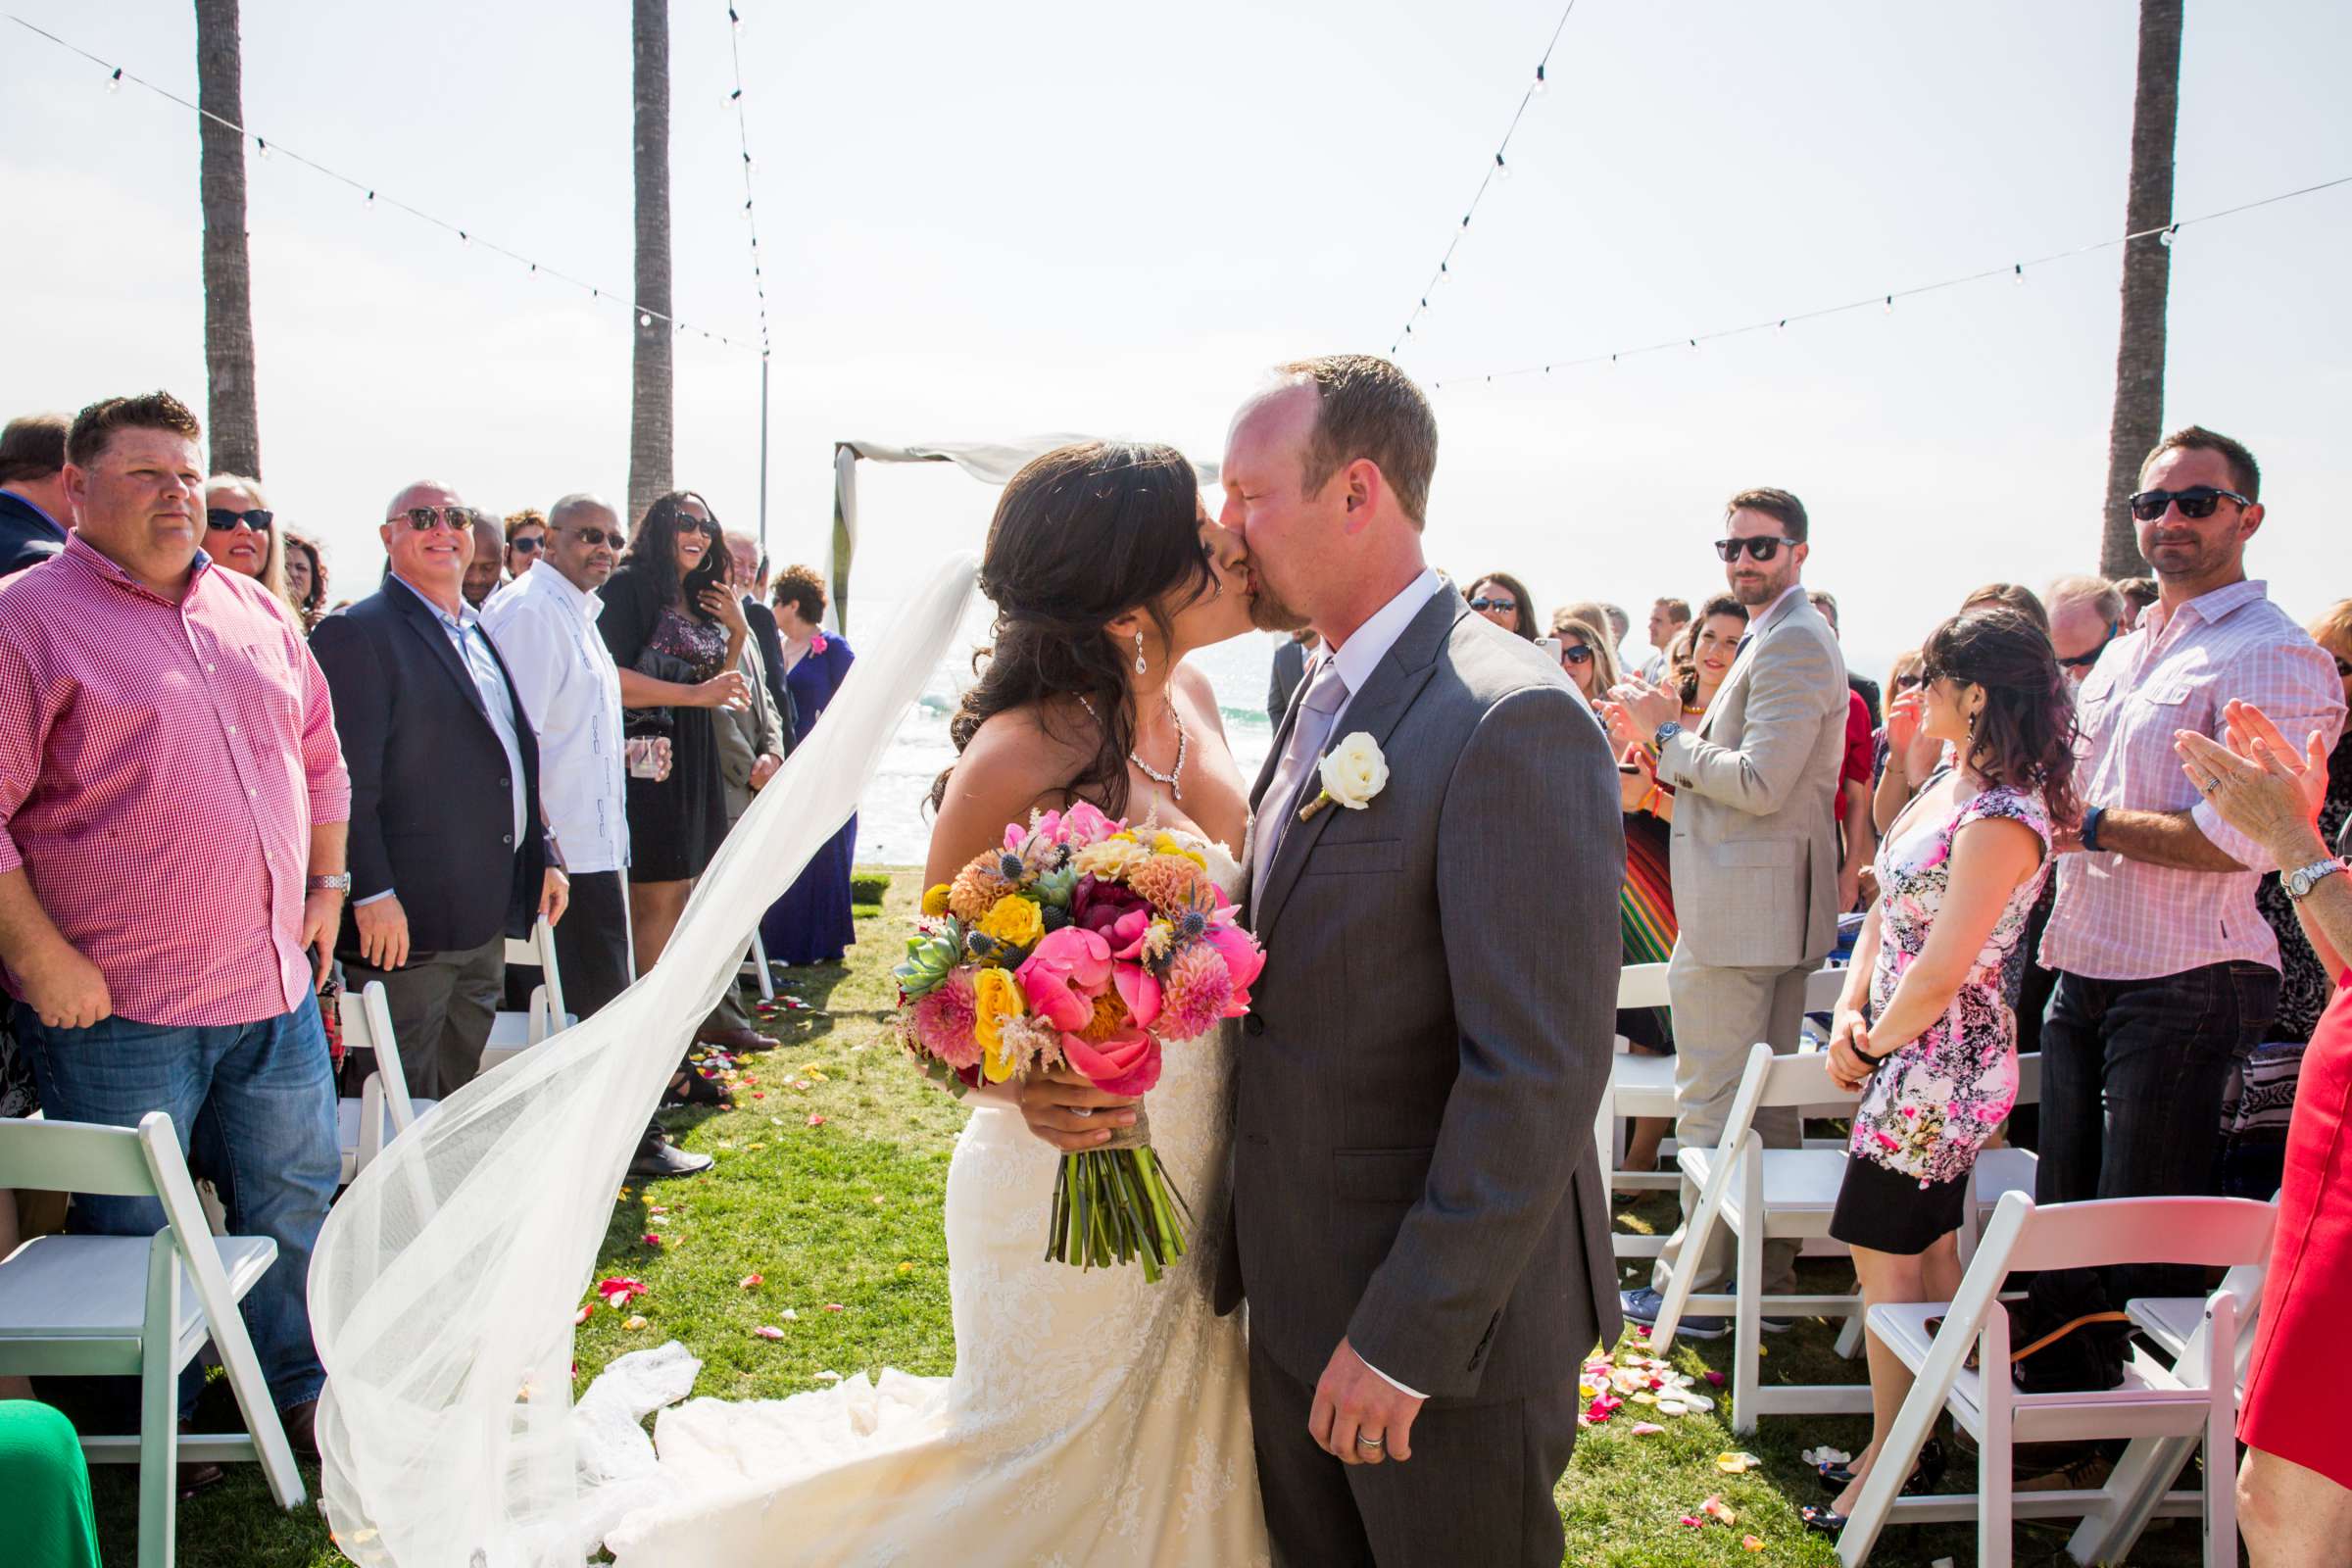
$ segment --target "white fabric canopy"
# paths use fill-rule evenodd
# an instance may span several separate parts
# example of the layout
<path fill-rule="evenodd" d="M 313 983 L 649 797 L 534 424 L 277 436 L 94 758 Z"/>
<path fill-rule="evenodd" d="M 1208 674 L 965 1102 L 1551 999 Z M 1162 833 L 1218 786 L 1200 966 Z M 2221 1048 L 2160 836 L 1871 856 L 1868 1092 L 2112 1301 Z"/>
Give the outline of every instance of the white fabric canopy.
<path fill-rule="evenodd" d="M 859 460 L 892 463 L 953 463 L 973 478 L 992 485 L 1004 485 L 1034 458 L 1056 448 L 1096 439 L 1083 434 L 1059 433 L 1031 436 L 1007 442 L 946 443 L 904 445 L 850 439 L 836 443 L 834 520 L 826 575 L 831 588 L 829 613 L 834 629 L 843 629 L 846 619 L 846 593 L 858 534 L 857 465 Z M 1194 466 L 1204 487 L 1217 484 L 1218 466 L 1196 461 Z"/>

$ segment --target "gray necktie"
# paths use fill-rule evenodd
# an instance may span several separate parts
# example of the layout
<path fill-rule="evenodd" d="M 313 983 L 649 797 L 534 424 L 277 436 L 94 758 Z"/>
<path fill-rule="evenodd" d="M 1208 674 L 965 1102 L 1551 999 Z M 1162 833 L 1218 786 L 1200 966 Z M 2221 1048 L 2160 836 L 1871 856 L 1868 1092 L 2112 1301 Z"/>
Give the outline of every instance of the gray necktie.
<path fill-rule="evenodd" d="M 1283 756 L 1261 803 L 1254 884 L 1262 889 L 1276 853 L 1302 801 L 1305 785 L 1317 776 L 1317 764 L 1336 718 L 1350 695 L 1333 657 L 1326 656 L 1305 691 Z"/>

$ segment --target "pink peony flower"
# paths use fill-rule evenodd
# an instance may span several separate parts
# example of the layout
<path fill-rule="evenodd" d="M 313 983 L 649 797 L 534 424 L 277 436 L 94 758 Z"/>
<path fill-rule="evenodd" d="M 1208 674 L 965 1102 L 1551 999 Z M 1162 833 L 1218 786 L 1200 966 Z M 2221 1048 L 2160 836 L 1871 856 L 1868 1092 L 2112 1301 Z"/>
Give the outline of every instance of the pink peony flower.
<path fill-rule="evenodd" d="M 1046 934 L 1015 973 L 1022 986 L 1032 1012 L 1047 1019 L 1068 1036 L 1086 1028 L 1094 1019 L 1093 999 L 1102 995 L 1111 984 L 1112 961 L 1108 943 L 1098 933 L 1073 926 Z"/>
<path fill-rule="evenodd" d="M 1163 1008 L 1159 1020 L 1162 1037 L 1176 1041 L 1189 1041 L 1203 1035 L 1220 1019 L 1229 1015 L 1234 987 L 1225 958 L 1216 948 L 1203 941 L 1184 950 L 1169 966 L 1163 989 Z"/>
<path fill-rule="evenodd" d="M 1159 979 L 1140 963 L 1129 961 L 1116 961 L 1113 970 L 1113 982 L 1135 1024 L 1149 1030 L 1160 1017 L 1163 1005 L 1163 988 Z M 1134 945 L 1140 953 L 1141 937 Z"/>
<path fill-rule="evenodd" d="M 974 989 L 969 969 L 959 968 L 951 972 L 941 985 L 918 1000 L 908 1013 L 908 1028 L 916 1045 L 936 1058 L 958 1070 L 978 1064 L 982 1049 L 975 1032 L 976 1012 Z"/>
<path fill-rule="evenodd" d="M 1061 1043 L 1067 1064 L 1103 1092 L 1125 1096 L 1141 1096 L 1156 1085 L 1162 1068 L 1160 1042 L 1141 1028 L 1130 1025 L 1098 1042 L 1090 1042 L 1075 1034 L 1064 1033 Z"/>
<path fill-rule="evenodd" d="M 1119 832 L 1121 825 L 1091 805 L 1081 801 L 1061 815 L 1058 830 L 1058 841 L 1074 849 L 1082 848 L 1103 841 Z"/>

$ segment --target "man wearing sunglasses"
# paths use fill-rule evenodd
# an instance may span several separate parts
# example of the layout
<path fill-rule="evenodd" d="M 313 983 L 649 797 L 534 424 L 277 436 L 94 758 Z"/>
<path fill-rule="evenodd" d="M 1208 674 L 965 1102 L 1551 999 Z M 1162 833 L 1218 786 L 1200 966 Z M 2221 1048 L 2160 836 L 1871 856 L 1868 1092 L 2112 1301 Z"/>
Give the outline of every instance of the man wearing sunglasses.
<path fill-rule="evenodd" d="M 2166 436 L 2142 465 L 2140 492 L 2131 499 L 2139 547 L 2159 581 L 2159 601 L 2100 655 L 2077 690 L 2082 751 L 2075 778 L 2085 809 L 2078 833 L 2058 839 L 2056 901 L 2039 955 L 2058 979 L 2041 1034 L 2043 1065 L 2037 1202 L 2211 1193 L 2221 1102 L 2232 1064 L 2265 1036 L 2278 1001 L 2279 949 L 2255 901 L 2261 873 L 2271 868 L 2259 845 L 2223 821 L 2179 765 L 2174 737 L 2184 730 L 2226 740 L 2225 706 L 2238 698 L 2272 715 L 2295 752 L 2315 730 L 2331 746 L 2344 725 L 2345 702 L 2331 660 L 2244 571 L 2245 547 L 2264 521 L 2256 461 L 2240 442 L 2192 425 Z M 2194 1269 L 2045 1272 L 2033 1289 L 2033 1320 L 2049 1327 L 2145 1296 L 2188 1295 L 2203 1287 Z M 2120 1373 L 2121 1338 L 2102 1325 L 2078 1336 L 2079 1374 L 2096 1380 Z"/>
<path fill-rule="evenodd" d="M 1836 944 L 1840 858 L 1835 811 L 1851 700 L 1838 640 L 1802 588 L 1810 523 L 1800 500 L 1784 490 L 1755 488 L 1733 497 L 1716 550 L 1734 594 L 1749 611 L 1749 635 L 1695 732 L 1681 727 L 1681 695 L 1669 686 L 1635 679 L 1616 689 L 1625 726 L 1656 756 L 1655 776 L 1678 789 L 1670 857 L 1675 908 L 1681 925 L 1668 971 L 1676 1041 L 1677 1136 L 1687 1148 L 1710 1146 L 1720 1138 L 1750 1046 L 1761 1039 L 1788 1053 L 1797 1044 L 1806 979 Z M 1624 1294 L 1625 1316 L 1652 1324 L 1683 1247 L 1680 1229 L 1659 1254 L 1650 1288 Z M 1761 1292 L 1782 1295 L 1793 1284 L 1794 1244 L 1766 1243 Z M 1697 1270 L 1697 1290 L 1714 1291 L 1731 1270 L 1730 1238 L 1720 1227 Z M 1767 1147 L 1796 1148 L 1800 1126 L 1793 1109 L 1757 1113 L 1756 1125 Z M 1685 1335 L 1721 1336 L 1722 1318 L 1683 1321 Z M 1697 1196 L 1687 1181 L 1683 1195 L 1686 1222 Z"/>
<path fill-rule="evenodd" d="M 2044 600 L 2050 623 L 2049 633 L 2057 661 L 2070 685 L 2079 688 L 2107 648 L 2122 634 L 2125 606 L 2122 594 L 2107 580 L 2089 576 L 2069 576 L 2056 579 L 2045 592 Z"/>
<path fill-rule="evenodd" d="M 383 981 L 412 1095 L 442 1099 L 475 1076 L 504 986 L 504 940 L 528 935 L 535 914 L 559 921 L 567 899 L 566 878 L 541 810 L 539 749 L 508 665 L 462 593 L 479 517 L 445 484 L 413 483 L 393 500 L 380 532 L 391 566 L 380 590 L 321 623 L 311 645 L 334 695 L 336 724 L 352 778 L 352 899 L 337 947 L 351 988 Z"/>

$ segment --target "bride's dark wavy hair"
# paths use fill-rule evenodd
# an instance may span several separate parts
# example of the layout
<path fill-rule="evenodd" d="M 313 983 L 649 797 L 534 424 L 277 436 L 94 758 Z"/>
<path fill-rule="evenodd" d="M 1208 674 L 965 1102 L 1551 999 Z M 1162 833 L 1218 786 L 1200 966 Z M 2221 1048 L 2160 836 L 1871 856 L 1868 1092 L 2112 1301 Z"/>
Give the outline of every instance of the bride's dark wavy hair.
<path fill-rule="evenodd" d="M 1184 607 L 1216 588 L 1214 569 L 1199 531 L 1199 482 L 1190 462 L 1172 446 L 1087 442 L 1056 449 L 1032 460 L 1005 487 L 992 522 L 980 571 L 979 586 L 998 608 L 990 645 L 974 653 L 975 684 L 964 693 L 950 732 L 959 757 L 989 717 L 1034 704 L 1050 733 L 1068 717 L 1051 698 L 1081 696 L 1102 721 L 1087 761 L 1062 788 L 1066 796 L 1092 798 L 1113 816 L 1125 813 L 1128 796 L 1127 759 L 1134 746 L 1136 719 L 1131 694 L 1132 644 L 1123 650 L 1106 629 L 1108 621 L 1140 608 L 1168 639 L 1170 610 Z M 938 775 L 929 797 L 935 810 L 944 800 L 952 767 Z"/>
<path fill-rule="evenodd" d="M 2077 724 L 2075 703 L 2047 633 L 2024 612 L 1999 604 L 1965 611 L 1937 626 L 1922 647 L 1922 681 L 1948 678 L 1984 687 L 1987 700 L 1972 731 L 1972 763 L 1988 784 L 2039 794 L 2053 826 L 2072 828 L 2082 814 L 2075 784 Z"/>

